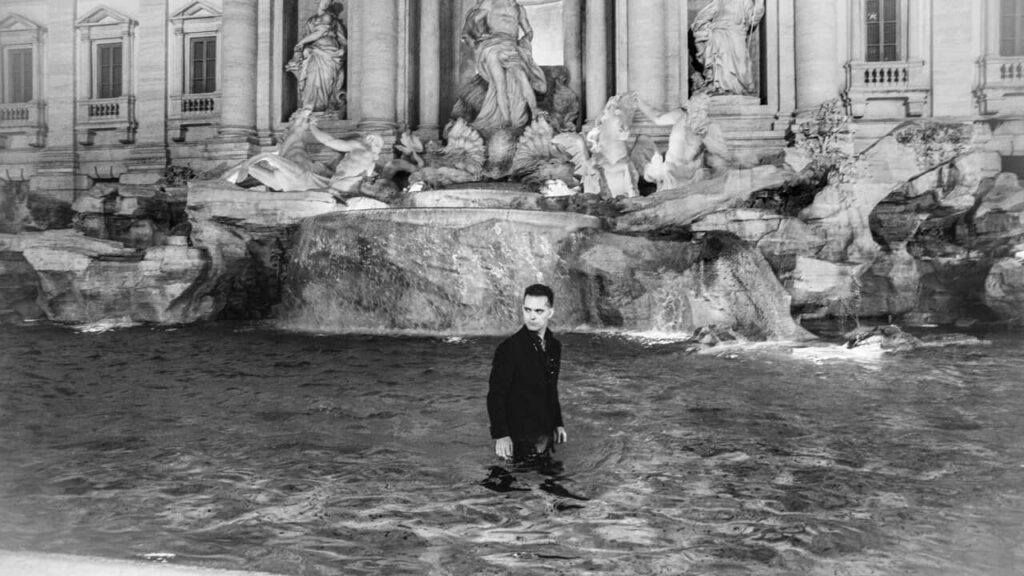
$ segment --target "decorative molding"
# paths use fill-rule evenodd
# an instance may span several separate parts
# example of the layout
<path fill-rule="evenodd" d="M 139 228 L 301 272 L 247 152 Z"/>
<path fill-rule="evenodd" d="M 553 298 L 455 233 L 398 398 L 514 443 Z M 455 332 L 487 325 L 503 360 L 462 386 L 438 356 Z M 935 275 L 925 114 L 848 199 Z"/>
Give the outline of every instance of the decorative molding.
<path fill-rule="evenodd" d="M 132 26 L 136 22 L 118 11 L 106 6 L 98 6 L 76 22 L 76 27 L 105 26 Z"/>
<path fill-rule="evenodd" d="M 196 0 L 182 9 L 174 13 L 170 18 L 171 21 L 175 21 L 187 19 L 206 18 L 218 18 L 222 16 L 222 12 L 210 4 L 201 0 Z"/>

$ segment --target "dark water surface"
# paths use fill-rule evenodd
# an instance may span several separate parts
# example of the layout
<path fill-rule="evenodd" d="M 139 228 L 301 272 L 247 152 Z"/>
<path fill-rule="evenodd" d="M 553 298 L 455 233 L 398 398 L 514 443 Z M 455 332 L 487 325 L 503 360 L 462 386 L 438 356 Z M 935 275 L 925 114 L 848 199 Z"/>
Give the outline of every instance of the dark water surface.
<path fill-rule="evenodd" d="M 0 329 L 0 548 L 133 558 L 160 557 L 180 564 L 265 570 L 285 574 L 603 574 L 1020 575 L 1024 569 L 1024 337 L 994 335 L 989 345 L 927 349 L 865 361 L 800 359 L 785 349 L 758 349 L 691 355 L 678 344 L 650 344 L 615 336 L 566 335 L 561 395 L 571 441 L 556 454 L 565 469 L 556 479 L 524 471 L 500 493 L 481 485 L 494 465 L 483 400 L 494 338 L 460 340 L 296 335 L 234 324 L 173 330 L 142 328 L 87 334 L 50 326 Z"/>

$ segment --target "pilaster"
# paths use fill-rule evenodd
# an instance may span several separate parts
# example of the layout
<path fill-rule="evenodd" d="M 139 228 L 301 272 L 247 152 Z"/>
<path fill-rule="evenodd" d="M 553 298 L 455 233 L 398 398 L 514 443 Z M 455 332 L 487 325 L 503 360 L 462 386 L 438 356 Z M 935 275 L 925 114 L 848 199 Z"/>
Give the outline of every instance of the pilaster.
<path fill-rule="evenodd" d="M 441 11 L 440 0 L 422 0 L 420 8 L 419 39 L 419 126 L 417 132 L 421 138 L 437 139 L 439 135 L 441 59 L 440 39 L 441 35 Z"/>
<path fill-rule="evenodd" d="M 611 90 L 609 72 L 608 22 L 610 15 L 607 0 L 586 0 L 585 7 L 586 30 L 584 36 L 585 45 L 584 56 L 585 77 L 583 81 L 585 96 L 585 116 L 588 124 L 592 125 L 600 116 Z"/>
<path fill-rule="evenodd" d="M 837 82 L 839 68 L 837 48 L 837 15 L 836 6 L 831 2 L 823 2 L 819 0 L 795 0 L 794 24 L 795 28 L 795 52 L 796 56 L 795 69 L 797 114 L 803 114 L 812 112 L 823 103 L 838 97 Z"/>
<path fill-rule="evenodd" d="M 223 0 L 223 43 L 222 52 L 223 104 L 219 139 L 225 142 L 247 143 L 256 136 L 258 28 L 259 3 L 251 0 Z"/>
<path fill-rule="evenodd" d="M 361 52 L 357 56 L 361 61 L 361 92 L 359 96 L 359 108 L 361 112 L 358 127 L 362 131 L 392 134 L 397 125 L 397 86 L 398 56 L 397 52 L 398 38 L 398 0 L 379 0 L 372 3 L 360 2 L 352 4 L 354 15 L 359 25 L 362 41 L 359 45 Z"/>

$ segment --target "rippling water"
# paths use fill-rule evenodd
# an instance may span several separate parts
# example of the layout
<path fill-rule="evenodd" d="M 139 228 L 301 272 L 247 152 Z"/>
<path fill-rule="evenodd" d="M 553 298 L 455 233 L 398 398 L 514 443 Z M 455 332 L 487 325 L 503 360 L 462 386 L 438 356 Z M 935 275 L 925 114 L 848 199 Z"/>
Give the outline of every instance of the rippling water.
<path fill-rule="evenodd" d="M 783 348 L 727 349 L 715 354 L 685 354 L 681 345 L 596 335 L 565 335 L 562 396 L 570 442 L 557 453 L 563 472 L 514 471 L 497 492 L 482 484 L 495 467 L 484 405 L 490 357 L 498 339 L 420 339 L 296 335 L 237 324 L 175 330 L 138 328 L 86 335 L 50 325 L 0 331 L 0 548 L 170 560 L 176 563 L 296 574 L 608 574 L 1020 575 L 1024 567 L 1024 337 L 996 336 L 989 345 L 930 349 L 858 361 L 835 358 L 811 362 Z"/>

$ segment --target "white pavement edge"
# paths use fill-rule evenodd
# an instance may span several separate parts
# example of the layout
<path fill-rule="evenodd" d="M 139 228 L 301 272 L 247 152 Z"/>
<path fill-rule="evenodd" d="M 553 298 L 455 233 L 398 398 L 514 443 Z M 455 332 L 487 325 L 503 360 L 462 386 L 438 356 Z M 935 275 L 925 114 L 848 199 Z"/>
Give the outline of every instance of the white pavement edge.
<path fill-rule="evenodd" d="M 0 550 L 0 575 L 7 576 L 276 576 L 268 573 L 191 567 L 171 564 L 164 564 L 69 555 L 26 552 L 15 552 Z"/>

